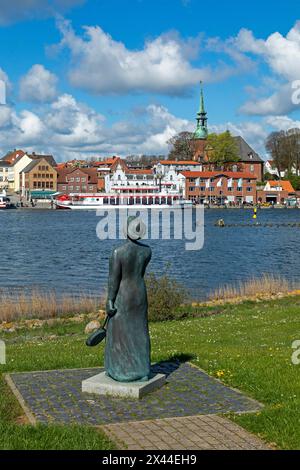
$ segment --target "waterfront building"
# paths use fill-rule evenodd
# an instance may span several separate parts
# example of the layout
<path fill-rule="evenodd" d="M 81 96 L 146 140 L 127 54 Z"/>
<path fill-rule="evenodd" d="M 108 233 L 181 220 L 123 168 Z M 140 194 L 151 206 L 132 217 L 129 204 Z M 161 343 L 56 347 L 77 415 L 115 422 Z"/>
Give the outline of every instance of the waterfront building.
<path fill-rule="evenodd" d="M 72 168 L 62 168 L 58 169 L 57 187 L 57 191 L 65 194 L 76 193 L 96 193 L 100 187 L 98 189 L 98 174 L 96 168 Z"/>
<path fill-rule="evenodd" d="M 20 185 L 22 188 L 22 196 L 28 198 L 35 198 L 35 192 L 40 196 L 44 192 L 49 193 L 57 191 L 57 171 L 55 167 L 51 164 L 52 160 L 49 156 L 42 156 L 42 158 L 35 158 L 24 168 L 20 174 Z"/>
<path fill-rule="evenodd" d="M 23 150 L 15 150 L 9 153 L 1 159 L 1 162 L 4 162 L 8 164 L 10 169 L 8 178 L 7 182 L 8 182 L 8 191 L 19 192 L 20 190 L 20 180 L 19 175 L 22 170 L 32 161 L 28 156 Z"/>
<path fill-rule="evenodd" d="M 10 163 L 6 161 L 0 160 L 0 193 L 4 190 L 8 191 L 14 189 L 14 174 L 13 167 Z"/>
<path fill-rule="evenodd" d="M 105 175 L 105 192 L 110 193 L 127 194 L 134 193 L 153 194 L 158 192 L 166 195 L 179 194 L 183 194 L 184 190 L 184 178 L 172 165 L 166 170 L 158 164 L 151 169 L 129 169 L 125 164 L 120 162 L 115 169 L 115 170 Z"/>
<path fill-rule="evenodd" d="M 185 179 L 185 198 L 197 203 L 214 204 L 227 204 L 240 205 L 245 203 L 250 204 L 256 203 L 256 176 L 251 173 L 242 172 L 218 171 L 204 171 L 198 172 L 189 171 L 181 173 Z"/>
<path fill-rule="evenodd" d="M 276 181 L 278 180 L 269 180 L 262 189 L 257 189 L 257 201 L 260 203 L 283 204 L 285 204 L 289 198 L 296 198 L 296 192 L 293 187 L 290 181 L 284 180 Z"/>

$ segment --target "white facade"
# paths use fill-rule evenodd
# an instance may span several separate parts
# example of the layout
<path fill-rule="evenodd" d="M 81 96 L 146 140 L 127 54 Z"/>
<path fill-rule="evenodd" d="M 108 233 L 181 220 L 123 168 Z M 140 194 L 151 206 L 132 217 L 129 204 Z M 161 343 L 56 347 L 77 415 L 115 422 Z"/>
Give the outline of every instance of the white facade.
<path fill-rule="evenodd" d="M 158 174 L 152 171 L 146 170 L 125 170 L 119 164 L 114 173 L 105 175 L 105 192 L 108 193 L 137 192 L 154 193 L 169 194 L 171 195 L 180 194 L 184 195 L 185 187 L 184 178 L 182 174 L 178 174 L 173 167 L 162 174 Z"/>
<path fill-rule="evenodd" d="M 271 174 L 272 175 L 279 177 L 279 171 L 272 165 L 272 161 L 269 160 L 264 163 L 264 171 Z M 280 173 L 280 177 L 283 178 L 285 177 L 287 172 L 285 171 L 281 171 Z M 296 168 L 292 168 L 292 173 L 296 175 L 297 171 L 296 172 Z"/>
<path fill-rule="evenodd" d="M 1 162 L 0 169 L 0 190 L 7 189 L 13 189 L 14 187 L 13 183 L 14 179 L 14 173 L 13 168 L 10 164 L 5 162 Z"/>
<path fill-rule="evenodd" d="M 25 188 L 20 183 L 20 173 L 31 163 L 32 159 L 27 156 L 29 155 L 25 154 L 13 165 L 14 171 L 14 191 L 16 192 L 20 191 L 23 192 Z"/>
<path fill-rule="evenodd" d="M 163 174 L 168 173 L 170 169 L 171 169 L 175 170 L 178 174 L 178 172 L 187 171 L 202 171 L 203 169 L 202 164 L 197 162 L 179 161 L 178 162 L 165 160 L 160 162 L 153 166 L 155 172 L 160 172 Z"/>

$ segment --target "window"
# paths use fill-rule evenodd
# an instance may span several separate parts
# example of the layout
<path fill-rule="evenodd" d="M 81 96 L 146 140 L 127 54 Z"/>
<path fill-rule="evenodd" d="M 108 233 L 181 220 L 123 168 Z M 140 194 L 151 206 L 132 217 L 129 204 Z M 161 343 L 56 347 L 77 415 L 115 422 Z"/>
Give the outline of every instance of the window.
<path fill-rule="evenodd" d="M 203 192 L 204 192 L 206 188 L 204 187 L 206 186 L 202 187 L 204 186 L 200 187 L 200 191 Z"/>
<path fill-rule="evenodd" d="M 91 184 L 89 187 L 90 192 L 91 191 L 93 191 L 93 186 Z"/>
<path fill-rule="evenodd" d="M 76 191 L 80 191 L 80 186 L 76 186 Z"/>
<path fill-rule="evenodd" d="M 80 182 L 80 177 L 76 177 L 76 182 Z"/>
<path fill-rule="evenodd" d="M 85 178 L 81 178 L 81 182 L 85 183 L 86 182 L 86 178 L 84 177 Z"/>
<path fill-rule="evenodd" d="M 233 188 L 232 187 L 228 187 L 227 190 L 230 192 L 232 192 Z"/>
<path fill-rule="evenodd" d="M 72 191 L 73 189 L 73 185 L 69 185 L 69 190 Z"/>
<path fill-rule="evenodd" d="M 74 182 L 74 177 L 73 177 L 69 179 L 70 182 Z"/>
<path fill-rule="evenodd" d="M 252 163 L 250 166 L 250 172 L 252 172 L 253 174 L 254 170 L 254 166 Z"/>
<path fill-rule="evenodd" d="M 237 190 L 237 191 L 242 192 L 242 187 L 238 187 Z"/>
<path fill-rule="evenodd" d="M 67 189 L 66 185 L 63 185 L 62 188 L 63 192 L 64 191 Z M 52 184 L 50 181 L 50 186 Z"/>
<path fill-rule="evenodd" d="M 189 187 L 189 191 L 193 192 L 194 190 L 195 192 L 195 187 L 191 186 Z"/>
<path fill-rule="evenodd" d="M 53 182 L 50 182 L 50 188 L 53 189 Z"/>
<path fill-rule="evenodd" d="M 247 187 L 246 191 L 247 189 L 247 192 L 252 192 L 252 188 L 251 187 Z"/>

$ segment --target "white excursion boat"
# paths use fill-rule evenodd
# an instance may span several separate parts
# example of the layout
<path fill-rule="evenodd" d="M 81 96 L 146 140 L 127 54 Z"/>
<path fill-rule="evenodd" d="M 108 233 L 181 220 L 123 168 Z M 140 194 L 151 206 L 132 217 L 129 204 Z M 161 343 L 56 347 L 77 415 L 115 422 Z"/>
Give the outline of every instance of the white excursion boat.
<path fill-rule="evenodd" d="M 89 210 L 122 208 L 126 209 L 134 207 L 137 209 L 141 208 L 167 208 L 174 207 L 181 208 L 185 206 L 192 206 L 192 201 L 185 200 L 180 194 L 165 194 L 161 193 L 149 194 L 133 194 L 118 194 L 98 193 L 94 194 L 74 193 L 67 195 L 63 194 L 53 199 L 56 209 Z"/>

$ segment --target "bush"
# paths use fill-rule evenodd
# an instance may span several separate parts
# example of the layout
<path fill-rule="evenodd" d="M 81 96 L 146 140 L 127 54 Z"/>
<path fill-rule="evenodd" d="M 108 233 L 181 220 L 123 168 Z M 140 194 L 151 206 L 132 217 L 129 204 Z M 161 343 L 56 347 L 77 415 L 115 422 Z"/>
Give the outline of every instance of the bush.
<path fill-rule="evenodd" d="M 188 292 L 185 288 L 175 280 L 171 278 L 166 274 L 157 277 L 153 272 L 146 276 L 146 282 L 148 297 L 148 302 L 149 306 L 148 311 L 150 321 L 162 321 L 175 319 L 182 314 L 176 310 L 187 301 L 189 297 Z"/>

